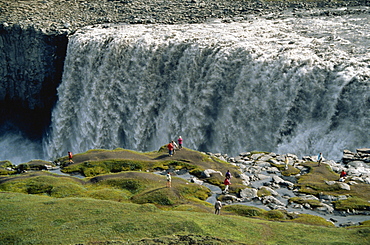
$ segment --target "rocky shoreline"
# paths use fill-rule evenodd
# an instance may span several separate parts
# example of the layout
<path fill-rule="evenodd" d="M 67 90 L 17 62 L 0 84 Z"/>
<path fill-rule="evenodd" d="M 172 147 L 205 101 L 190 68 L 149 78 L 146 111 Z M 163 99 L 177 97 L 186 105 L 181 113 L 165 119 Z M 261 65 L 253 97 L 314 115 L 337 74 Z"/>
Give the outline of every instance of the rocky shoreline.
<path fill-rule="evenodd" d="M 306 194 L 299 191 L 297 184 L 300 177 L 306 175 L 311 170 L 302 163 L 309 161 L 313 163 L 317 162 L 317 156 L 305 156 L 300 159 L 294 154 L 257 153 L 249 152 L 245 152 L 236 157 L 229 157 L 225 154 L 215 153 L 205 153 L 239 167 L 241 173 L 239 177 L 243 179 L 243 185 L 250 187 L 240 191 L 239 195 L 217 193 L 225 204 L 245 203 L 249 205 L 254 203 L 272 210 L 282 210 L 290 212 L 304 213 L 311 212 L 330 217 L 328 220 L 339 226 L 343 226 L 358 225 L 354 221 L 338 222 L 338 217 L 345 217 L 357 215 L 362 215 L 366 216 L 370 215 L 370 210 L 336 210 L 333 204 L 335 201 L 346 200 L 352 196 L 348 195 L 330 195 L 322 193 L 315 195 Z M 324 181 L 327 186 L 337 185 L 342 190 L 350 191 L 352 186 L 360 184 L 370 184 L 370 148 L 358 149 L 355 153 L 344 149 L 342 161 L 338 162 L 331 160 L 323 159 L 322 164 L 328 166 L 330 170 L 338 174 L 338 180 L 333 181 Z M 348 175 L 344 182 L 339 181 L 339 174 L 344 169 Z M 217 174 L 223 174 L 214 170 L 206 170 L 204 175 Z M 289 169 L 292 174 L 287 175 L 282 172 Z M 292 172 L 293 169 L 298 169 L 296 173 Z M 199 180 L 193 179 L 193 183 Z M 288 164 L 285 160 L 287 156 Z"/>
<path fill-rule="evenodd" d="M 294 15 L 300 15 L 304 14 L 315 15 L 335 15 L 351 13 L 354 11 L 363 11 L 368 12 L 368 9 L 358 10 L 351 10 L 350 7 L 357 6 L 370 6 L 370 1 L 366 0 L 342 1 L 266 1 L 254 1 L 242 0 L 238 1 L 218 0 L 173 0 L 169 1 L 163 0 L 146 1 L 136 0 L 32 0 L 25 1 L 9 0 L 0 0 L 0 25 L 7 27 L 15 25 L 23 28 L 32 26 L 45 32 L 62 33 L 72 33 L 83 26 L 96 24 L 111 23 L 144 24 L 158 23 L 167 24 L 196 23 L 201 23 L 214 18 L 226 21 L 244 20 L 250 18 L 251 15 L 260 16 L 267 16 L 270 18 L 278 18 L 285 14 L 286 10 L 291 10 Z M 347 7 L 349 8 L 339 12 L 334 8 Z M 323 11 L 306 11 L 310 9 L 320 9 Z"/>

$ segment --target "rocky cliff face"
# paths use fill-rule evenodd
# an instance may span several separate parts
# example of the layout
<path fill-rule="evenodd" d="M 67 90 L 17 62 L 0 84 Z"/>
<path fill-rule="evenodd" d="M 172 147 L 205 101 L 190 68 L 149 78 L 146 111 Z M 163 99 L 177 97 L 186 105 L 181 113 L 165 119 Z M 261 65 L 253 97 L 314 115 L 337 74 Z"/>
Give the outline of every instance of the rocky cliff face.
<path fill-rule="evenodd" d="M 16 24 L 9 27 L 5 22 L 0 25 L 0 111 L 2 116 L 0 120 L 2 127 L 0 131 L 9 130 L 20 130 L 32 138 L 37 138 L 41 136 L 43 130 L 50 120 L 50 111 L 56 99 L 56 88 L 61 80 L 63 64 L 67 43 L 67 35 L 58 33 L 47 36 L 44 32 L 31 26 L 25 27 Z"/>

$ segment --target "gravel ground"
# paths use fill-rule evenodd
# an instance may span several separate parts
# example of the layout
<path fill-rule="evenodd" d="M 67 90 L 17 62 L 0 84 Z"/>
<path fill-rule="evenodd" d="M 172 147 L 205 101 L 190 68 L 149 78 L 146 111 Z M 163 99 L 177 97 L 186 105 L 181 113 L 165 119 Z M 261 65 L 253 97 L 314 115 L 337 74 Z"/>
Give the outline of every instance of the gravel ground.
<path fill-rule="evenodd" d="M 183 23 L 200 23 L 210 18 L 217 18 L 226 21 L 232 21 L 246 19 L 253 15 L 264 15 L 274 13 L 275 18 L 286 10 L 304 10 L 312 8 L 326 8 L 342 6 L 370 5 L 370 0 L 363 0 L 338 2 L 317 0 L 309 1 L 305 0 L 291 1 L 286 0 L 274 1 L 244 0 L 151 0 L 147 1 L 139 0 L 0 0 L 0 25 L 9 26 L 16 24 L 22 27 L 33 26 L 39 29 L 43 29 L 47 31 L 60 30 L 74 31 L 80 27 L 93 24 L 112 23 L 126 23 L 133 24 L 156 23 L 176 24 Z"/>

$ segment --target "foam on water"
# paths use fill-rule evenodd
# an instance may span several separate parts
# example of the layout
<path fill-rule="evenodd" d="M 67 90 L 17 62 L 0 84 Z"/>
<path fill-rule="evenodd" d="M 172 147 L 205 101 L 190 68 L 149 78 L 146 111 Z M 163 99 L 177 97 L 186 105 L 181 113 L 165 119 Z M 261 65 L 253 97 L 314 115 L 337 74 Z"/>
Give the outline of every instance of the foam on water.
<path fill-rule="evenodd" d="M 369 16 L 344 16 L 325 18 L 289 18 L 278 20 L 270 20 L 255 18 L 243 23 L 223 23 L 216 21 L 205 24 L 173 25 L 125 25 L 88 27 L 78 32 L 70 38 L 62 83 L 58 89 L 59 100 L 53 114 L 52 129 L 44 144 L 45 155 L 50 158 L 65 155 L 67 151 L 82 152 L 92 148 L 113 148 L 120 147 L 143 151 L 156 150 L 164 144 L 182 134 L 186 147 L 200 150 L 233 154 L 249 150 L 260 150 L 295 153 L 299 155 L 323 153 L 328 157 L 340 159 L 342 150 L 370 146 L 369 112 L 370 40 Z"/>

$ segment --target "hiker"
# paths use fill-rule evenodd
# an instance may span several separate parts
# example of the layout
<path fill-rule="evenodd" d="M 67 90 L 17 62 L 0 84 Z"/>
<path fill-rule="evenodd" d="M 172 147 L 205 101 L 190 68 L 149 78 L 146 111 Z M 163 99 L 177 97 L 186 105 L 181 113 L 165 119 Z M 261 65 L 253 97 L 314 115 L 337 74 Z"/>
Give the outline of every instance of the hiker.
<path fill-rule="evenodd" d="M 224 193 L 228 193 L 229 185 L 231 184 L 230 179 L 226 178 L 225 178 L 224 182 L 225 188 Z"/>
<path fill-rule="evenodd" d="M 339 182 L 344 182 L 347 175 L 347 174 L 343 169 L 340 174 Z"/>
<path fill-rule="evenodd" d="M 74 162 L 72 160 L 73 156 L 72 152 L 68 151 L 68 154 L 69 162 Z"/>
<path fill-rule="evenodd" d="M 182 148 L 183 140 L 181 136 L 179 136 L 178 141 L 177 139 L 178 142 L 179 148 L 181 151 Z"/>
<path fill-rule="evenodd" d="M 172 144 L 174 149 L 173 150 L 173 154 L 175 154 L 175 149 L 178 149 L 178 145 L 174 142 L 176 141 L 171 141 Z"/>
<path fill-rule="evenodd" d="M 322 161 L 323 157 L 322 158 L 322 153 L 320 152 L 318 156 L 318 166 L 321 166 Z"/>
<path fill-rule="evenodd" d="M 169 156 L 171 156 L 172 157 L 174 149 L 174 147 L 172 143 L 173 142 L 169 142 L 169 145 L 168 143 L 167 147 L 169 151 Z"/>
<path fill-rule="evenodd" d="M 285 170 L 288 170 L 288 166 L 289 162 L 288 156 L 285 156 Z"/>
<path fill-rule="evenodd" d="M 225 175 L 225 176 L 227 179 L 231 179 L 231 174 L 229 170 L 228 169 Z"/>
<path fill-rule="evenodd" d="M 171 175 L 169 171 L 168 171 L 166 176 L 167 184 L 166 182 L 166 187 L 169 187 L 167 188 L 171 187 Z"/>
<path fill-rule="evenodd" d="M 215 213 L 216 215 L 220 215 L 220 209 L 222 208 L 222 204 L 218 199 L 215 203 L 214 208 L 215 206 Z"/>

